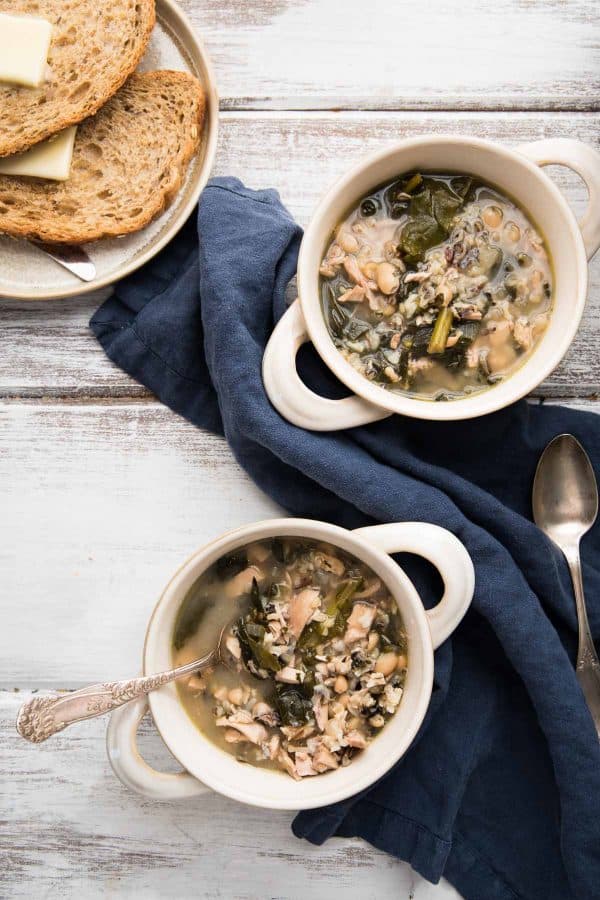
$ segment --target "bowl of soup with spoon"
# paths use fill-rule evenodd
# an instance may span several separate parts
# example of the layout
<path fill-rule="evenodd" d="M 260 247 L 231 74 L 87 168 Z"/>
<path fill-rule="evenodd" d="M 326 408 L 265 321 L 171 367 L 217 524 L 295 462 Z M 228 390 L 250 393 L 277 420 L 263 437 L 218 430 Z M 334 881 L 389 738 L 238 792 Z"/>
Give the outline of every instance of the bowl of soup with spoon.
<path fill-rule="evenodd" d="M 266 391 L 279 412 L 293 423 L 313 430 L 330 430 L 364 424 L 395 412 L 419 418 L 445 420 L 469 418 L 498 410 L 536 388 L 564 356 L 576 332 L 586 300 L 587 263 L 600 244 L 600 153 L 578 142 L 566 140 L 543 141 L 512 150 L 478 139 L 436 136 L 403 141 L 361 163 L 335 185 L 320 204 L 302 242 L 298 268 L 298 298 L 275 328 L 264 355 L 263 374 Z M 303 384 L 294 368 L 298 346 L 310 339 L 327 365 L 354 394 L 338 402 L 320 397 Z M 578 225 L 563 196 L 540 168 L 553 161 L 577 170 L 587 184 L 590 196 L 589 210 Z"/>
<path fill-rule="evenodd" d="M 401 523 L 350 530 L 311 520 L 281 519 L 258 523 L 222 536 L 189 559 L 166 587 L 149 624 L 144 653 L 144 671 L 150 673 L 190 662 L 213 648 L 223 633 L 220 658 L 213 667 L 157 689 L 150 696 L 115 711 L 109 725 L 107 745 L 112 768 L 126 785 L 147 796 L 162 799 L 193 796 L 211 789 L 252 805 L 290 809 L 315 807 L 346 798 L 376 781 L 407 751 L 423 720 L 432 691 L 433 651 L 455 629 L 473 597 L 473 565 L 463 545 L 449 531 L 424 523 Z M 404 550 L 424 556 L 440 570 L 445 592 L 437 606 L 426 612 L 410 580 L 388 554 Z M 163 740 L 186 771 L 176 774 L 160 773 L 144 761 L 137 749 L 136 732 L 149 705 Z"/>

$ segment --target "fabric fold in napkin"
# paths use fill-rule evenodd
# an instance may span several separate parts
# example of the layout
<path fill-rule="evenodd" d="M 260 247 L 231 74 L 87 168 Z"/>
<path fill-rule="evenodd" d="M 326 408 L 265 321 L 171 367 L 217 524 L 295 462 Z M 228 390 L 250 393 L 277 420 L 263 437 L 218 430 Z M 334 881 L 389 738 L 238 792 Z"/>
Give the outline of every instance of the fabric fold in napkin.
<path fill-rule="evenodd" d="M 426 720 L 414 745 L 394 769 L 370 790 L 332 807 L 300 813 L 293 824 L 295 834 L 319 844 L 332 835 L 358 835 L 405 861 L 433 883 L 444 875 L 467 900 L 564 900 L 600 897 L 600 745 L 574 672 L 578 625 L 569 577 L 562 555 L 531 522 L 530 495 L 536 463 L 547 442 L 559 432 L 573 432 L 586 448 L 597 473 L 600 463 L 600 417 L 590 413 L 522 402 L 483 419 L 452 423 L 432 423 L 394 416 L 369 426 L 338 433 L 308 433 L 289 424 L 270 406 L 261 381 L 261 358 L 274 323 L 285 311 L 285 289 L 294 274 L 301 232 L 273 190 L 251 191 L 234 178 L 214 179 L 203 193 L 198 212 L 160 256 L 121 284 L 93 318 L 90 325 L 111 359 L 193 424 L 225 435 L 236 457 L 260 487 L 292 514 L 327 520 L 350 528 L 377 522 L 423 520 L 447 527 L 466 544 L 476 567 L 476 588 L 472 608 L 454 635 L 435 654 L 435 689 Z M 592 632 L 600 641 L 600 529 L 597 525 L 582 543 L 584 578 Z M 301 353 L 301 373 L 309 385 L 329 397 L 346 393 L 311 350 Z M 439 579 L 409 556 L 401 561 L 430 605 L 439 595 Z"/>

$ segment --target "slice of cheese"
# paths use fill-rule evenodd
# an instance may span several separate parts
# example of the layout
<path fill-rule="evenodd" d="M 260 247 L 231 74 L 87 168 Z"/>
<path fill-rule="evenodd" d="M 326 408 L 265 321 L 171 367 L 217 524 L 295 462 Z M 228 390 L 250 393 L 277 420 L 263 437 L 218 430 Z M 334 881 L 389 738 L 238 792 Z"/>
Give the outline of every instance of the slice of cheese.
<path fill-rule="evenodd" d="M 31 16 L 17 16 L 0 13 L 0 82 L 4 82 L 32 87 L 39 86 L 45 79 L 46 67 L 52 33 L 52 24 L 44 19 Z"/>
<path fill-rule="evenodd" d="M 34 146 L 25 152 L 11 156 L 0 158 L 0 174 L 23 176 L 30 176 L 60 181 L 64 181 L 68 179 L 70 172 L 77 126 L 73 126 L 61 131 L 55 136 Z"/>

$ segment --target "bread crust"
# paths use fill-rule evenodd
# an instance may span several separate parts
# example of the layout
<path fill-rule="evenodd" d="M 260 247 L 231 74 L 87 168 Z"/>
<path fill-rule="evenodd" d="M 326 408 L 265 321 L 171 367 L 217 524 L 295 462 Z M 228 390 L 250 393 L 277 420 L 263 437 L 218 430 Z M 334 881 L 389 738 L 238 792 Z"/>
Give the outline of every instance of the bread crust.
<path fill-rule="evenodd" d="M 134 74 L 114 97 L 93 117 L 84 122 L 75 144 L 71 180 L 61 183 L 49 182 L 21 177 L 0 175 L 0 232 L 16 237 L 35 239 L 51 243 L 86 243 L 110 237 L 122 236 L 141 230 L 167 208 L 182 185 L 188 165 L 199 146 L 206 104 L 204 91 L 197 79 L 185 72 L 160 70 L 152 72 Z M 110 201 L 98 213 L 96 221 L 82 222 L 78 207 L 72 214 L 56 213 L 62 205 L 76 204 L 85 198 L 85 192 L 80 193 L 77 181 L 77 162 L 91 145 L 101 148 L 102 133 L 116 111 L 125 120 L 128 103 L 142 92 L 154 92 L 166 103 L 165 98 L 182 103 L 184 122 L 164 116 L 163 128 L 170 128 L 163 141 L 174 140 L 178 141 L 177 152 L 164 161 L 164 167 L 168 164 L 168 175 L 135 215 L 128 217 L 126 221 L 110 218 L 112 209 Z M 124 129 L 123 138 L 129 140 L 134 133 L 141 149 L 146 126 L 153 123 L 142 121 L 135 110 L 133 125 Z M 127 147 L 127 159 L 134 160 L 135 144 Z M 106 180 L 101 183 L 104 190 L 110 190 L 113 185 Z M 125 177 L 134 178 L 134 170 Z M 90 199 L 90 205 L 98 193 Z"/>
<path fill-rule="evenodd" d="M 46 103 L 52 103 L 52 84 L 43 85 L 36 89 L 0 85 L 0 157 L 23 152 L 35 144 L 70 126 L 78 124 L 98 111 L 119 89 L 135 70 L 146 50 L 156 20 L 155 0 L 135 0 L 140 10 L 140 28 L 135 45 L 130 52 L 122 59 L 120 67 L 105 73 L 99 91 L 97 83 L 70 102 L 65 101 L 55 105 L 56 109 L 51 121 L 37 122 L 31 112 L 30 104 L 34 100 L 46 109 Z M 11 132 L 3 121 L 9 102 L 13 100 L 13 113 L 23 99 L 25 103 L 21 126 L 23 130 L 17 133 Z M 20 14 L 31 11 L 31 0 L 0 0 L 0 12 Z M 50 57 L 61 53 L 59 37 L 54 36 L 50 47 Z M 105 0 L 90 0 L 90 7 Z M 54 0 L 45 0 L 48 7 L 54 6 Z M 43 9 L 38 12 L 36 2 L 34 11 L 43 17 Z M 118 0 L 109 0 L 113 7 L 118 5 Z M 67 27 L 61 15 L 61 29 Z M 85 5 L 79 1 L 78 6 Z"/>

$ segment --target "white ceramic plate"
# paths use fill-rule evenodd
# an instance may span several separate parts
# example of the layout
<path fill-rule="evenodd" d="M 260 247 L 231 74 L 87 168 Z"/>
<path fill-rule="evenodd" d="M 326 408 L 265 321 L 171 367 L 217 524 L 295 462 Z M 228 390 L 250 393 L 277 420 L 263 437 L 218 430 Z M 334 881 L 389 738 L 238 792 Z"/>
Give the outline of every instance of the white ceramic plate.
<path fill-rule="evenodd" d="M 70 296 L 104 287 L 132 272 L 153 257 L 180 229 L 192 211 L 209 177 L 215 157 L 218 127 L 218 98 L 211 63 L 201 43 L 184 14 L 174 0 L 156 0 L 157 21 L 148 48 L 138 68 L 143 71 L 172 69 L 190 72 L 200 80 L 206 93 L 207 108 L 199 152 L 190 163 L 185 181 L 176 199 L 165 212 L 140 232 L 121 238 L 113 238 L 83 245 L 96 266 L 97 278 L 86 285 L 26 241 L 0 235 L 0 297 L 36 300 Z"/>

